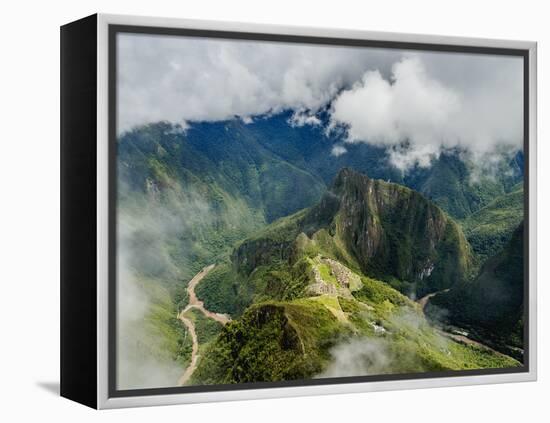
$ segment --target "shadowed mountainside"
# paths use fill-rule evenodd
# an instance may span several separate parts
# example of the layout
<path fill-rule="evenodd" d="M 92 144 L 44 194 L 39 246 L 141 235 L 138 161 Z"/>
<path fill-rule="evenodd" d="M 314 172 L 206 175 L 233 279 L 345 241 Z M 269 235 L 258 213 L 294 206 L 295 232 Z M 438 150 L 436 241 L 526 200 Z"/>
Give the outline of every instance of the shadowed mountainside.
<path fill-rule="evenodd" d="M 496 347 L 500 347 L 505 351 L 509 351 L 507 345 L 517 348 L 523 348 L 523 332 L 524 264 L 523 221 L 514 231 L 510 240 L 502 251 L 487 260 L 477 276 L 473 281 L 461 284 L 448 292 L 444 293 L 433 298 L 428 309 L 437 316 L 441 315 L 441 309 L 445 310 L 446 320 L 456 325 L 470 328 L 484 337 L 492 340 Z"/>

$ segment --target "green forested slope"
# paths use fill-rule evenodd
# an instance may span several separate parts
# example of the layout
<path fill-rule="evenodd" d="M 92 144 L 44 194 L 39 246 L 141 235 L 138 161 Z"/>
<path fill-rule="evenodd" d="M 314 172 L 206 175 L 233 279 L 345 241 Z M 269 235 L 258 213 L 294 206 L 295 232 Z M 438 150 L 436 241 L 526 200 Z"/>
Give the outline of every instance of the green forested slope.
<path fill-rule="evenodd" d="M 517 184 L 512 191 L 497 198 L 484 207 L 468 217 L 461 223 L 465 234 L 473 249 L 480 257 L 483 260 L 500 252 L 512 237 L 513 232 L 523 219 L 524 213 L 524 201 L 523 184 Z"/>
<path fill-rule="evenodd" d="M 190 139 L 171 125 L 160 123 L 140 128 L 122 135 L 117 144 L 117 188 L 118 278 L 120 286 L 119 308 L 121 317 L 119 332 L 119 385 L 123 387 L 172 386 L 178 378 L 173 375 L 190 359 L 191 347 L 186 330 L 176 318 L 177 311 L 186 305 L 186 282 L 206 264 L 219 261 L 228 254 L 234 244 L 273 219 L 307 206 L 318 200 L 324 188 L 323 182 L 266 151 L 251 146 L 251 141 L 239 136 L 229 142 L 222 134 L 209 140 Z"/>

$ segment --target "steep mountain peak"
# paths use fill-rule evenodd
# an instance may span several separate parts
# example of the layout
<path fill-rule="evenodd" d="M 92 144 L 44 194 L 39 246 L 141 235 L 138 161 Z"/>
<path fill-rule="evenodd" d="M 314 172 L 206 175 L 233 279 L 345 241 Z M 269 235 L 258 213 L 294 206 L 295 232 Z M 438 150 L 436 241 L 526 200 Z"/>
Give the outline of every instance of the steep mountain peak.
<path fill-rule="evenodd" d="M 339 170 L 339 171 L 336 176 L 333 183 L 334 185 L 342 183 L 344 183 L 351 178 L 352 179 L 358 178 L 365 179 L 369 179 L 368 175 L 366 173 L 362 173 L 357 171 L 352 168 L 348 167 L 344 167 Z"/>
<path fill-rule="evenodd" d="M 367 174 L 361 173 L 353 169 L 348 167 L 344 167 L 337 173 L 330 187 L 331 191 L 332 191 L 336 194 L 341 193 L 349 189 L 356 188 L 360 186 L 367 186 L 373 180 L 368 177 Z"/>
<path fill-rule="evenodd" d="M 442 225 L 447 218 L 444 212 L 419 193 L 401 185 L 377 179 L 371 179 L 366 175 L 349 168 L 343 168 L 336 176 L 331 187 L 320 204 L 321 208 L 327 205 L 336 213 L 345 216 L 358 213 L 364 216 L 376 216 L 387 212 L 393 214 L 398 211 L 403 219 L 408 217 L 402 211 L 414 211 L 418 209 L 425 210 L 428 218 L 435 221 L 430 225 L 431 235 L 440 238 Z M 339 204 L 335 211 L 335 203 Z M 412 213 L 413 219 L 416 213 Z M 393 223 L 399 223 L 399 219 Z"/>
<path fill-rule="evenodd" d="M 357 171 L 351 168 L 345 167 L 338 172 L 330 187 L 330 191 L 339 197 L 343 197 L 347 195 L 353 194 L 357 196 L 360 195 L 364 197 L 371 197 L 383 194 L 397 197 L 404 195 L 407 196 L 416 196 L 421 197 L 426 201 L 421 194 L 402 185 L 379 179 L 370 178 L 368 175 Z M 432 205 L 437 208 L 436 204 Z"/>
<path fill-rule="evenodd" d="M 406 294 L 420 296 L 430 292 L 448 288 L 468 277 L 472 262 L 470 248 L 459 226 L 438 207 L 420 194 L 400 185 L 371 178 L 345 167 L 339 172 L 330 188 L 317 205 L 273 226 L 251 242 L 244 242 L 234 255 L 247 265 L 248 271 L 272 259 L 283 260 L 290 258 L 294 241 L 301 232 L 313 240 L 321 239 L 327 256 L 333 254 L 335 258 L 360 268 L 363 273 L 387 281 Z M 285 240 L 279 239 L 285 233 Z M 250 251 L 256 251 L 251 257 Z"/>

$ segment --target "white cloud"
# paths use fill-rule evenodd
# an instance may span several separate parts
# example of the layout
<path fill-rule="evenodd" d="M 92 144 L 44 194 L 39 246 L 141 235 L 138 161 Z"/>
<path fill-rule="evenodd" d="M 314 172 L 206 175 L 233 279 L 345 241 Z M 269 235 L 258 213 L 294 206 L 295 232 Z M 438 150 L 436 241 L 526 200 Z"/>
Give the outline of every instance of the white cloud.
<path fill-rule="evenodd" d="M 163 120 L 180 123 L 184 121 L 213 121 L 229 119 L 238 116 L 245 120 L 252 116 L 292 109 L 307 117 L 309 123 L 315 123 L 314 112 L 331 101 L 341 89 L 351 85 L 368 69 L 389 69 L 390 65 L 400 57 L 400 51 L 370 49 L 214 39 L 133 34 L 118 34 L 118 127 L 119 133 L 136 125 Z"/>
<path fill-rule="evenodd" d="M 162 322 L 151 323 L 152 313 L 160 308 L 170 312 L 169 287 L 183 283 L 193 272 L 185 266 L 191 260 L 194 243 L 193 230 L 199 227 L 210 227 L 214 219 L 213 213 L 201 194 L 188 186 L 184 189 L 177 185 L 161 192 L 154 181 L 148 180 L 147 184 L 148 190 L 147 194 L 132 190 L 125 175 L 121 172 L 118 183 L 119 200 L 117 218 L 117 289 L 120 294 L 117 298 L 117 384 L 119 389 L 130 389 L 175 386 L 184 370 L 168 350 L 162 349 L 167 341 L 162 331 Z M 174 258 L 173 245 L 178 245 L 178 257 Z"/>
<path fill-rule="evenodd" d="M 313 114 L 305 111 L 297 111 L 289 118 L 288 122 L 291 126 L 296 127 L 301 127 L 305 125 L 310 125 L 314 126 L 321 125 L 321 120 Z"/>
<path fill-rule="evenodd" d="M 319 378 L 327 378 L 356 376 L 375 375 L 387 373 L 392 373 L 392 366 L 395 360 L 389 348 L 389 343 L 386 339 L 366 338 L 361 339 L 353 339 L 346 343 L 338 345 L 331 350 L 331 354 L 333 359 L 325 371 L 317 376 Z"/>
<path fill-rule="evenodd" d="M 494 82 L 486 81 L 487 68 L 476 78 L 465 78 L 470 86 L 464 86 L 463 81 L 448 77 L 444 83 L 429 73 L 425 62 L 418 57 L 409 55 L 393 65 L 391 78 L 384 78 L 379 71 L 367 71 L 361 79 L 349 89 L 341 92 L 332 104 L 331 125 L 344 125 L 347 129 L 347 142 L 364 142 L 389 147 L 390 160 L 397 167 L 404 170 L 415 164 L 426 166 L 443 150 L 456 147 L 469 152 L 476 158 L 498 149 L 521 148 L 522 138 L 522 103 L 521 78 L 517 77 L 508 81 L 511 85 L 495 84 L 502 69 L 495 66 L 489 70 Z M 434 58 L 427 56 L 428 63 L 434 63 Z M 504 74 L 510 73 L 505 69 Z"/>
<path fill-rule="evenodd" d="M 338 157 L 348 152 L 345 146 L 339 144 L 335 144 L 337 145 L 334 145 L 331 151 L 331 155 Z"/>
<path fill-rule="evenodd" d="M 453 91 L 432 80 L 427 76 L 424 68 L 418 59 L 409 59 L 397 63 L 393 69 L 393 83 L 383 78 L 379 71 L 370 71 L 364 74 L 363 79 L 348 90 L 340 94 L 333 104 L 332 119 L 349 126 L 348 133 L 350 141 L 367 140 L 373 143 L 393 145 L 411 139 L 412 142 L 431 143 L 441 138 L 444 134 L 444 126 L 459 107 L 459 95 Z"/>
<path fill-rule="evenodd" d="M 444 149 L 458 147 L 477 159 L 485 157 L 497 149 L 516 149 L 521 147 L 523 122 L 522 62 L 520 58 L 474 54 L 427 52 L 407 52 L 400 50 L 364 48 L 134 34 L 118 34 L 118 133 L 138 125 L 162 120 L 181 124 L 183 129 L 192 121 L 218 121 L 237 117 L 250 124 L 255 116 L 289 110 L 295 112 L 289 122 L 292 126 L 315 125 L 322 123 L 316 114 L 320 109 L 332 104 L 331 126 L 344 125 L 348 130 L 348 142 L 364 142 L 386 146 L 391 161 L 402 170 L 414 164 L 426 165 Z M 332 154 L 342 152 L 337 147 Z"/>

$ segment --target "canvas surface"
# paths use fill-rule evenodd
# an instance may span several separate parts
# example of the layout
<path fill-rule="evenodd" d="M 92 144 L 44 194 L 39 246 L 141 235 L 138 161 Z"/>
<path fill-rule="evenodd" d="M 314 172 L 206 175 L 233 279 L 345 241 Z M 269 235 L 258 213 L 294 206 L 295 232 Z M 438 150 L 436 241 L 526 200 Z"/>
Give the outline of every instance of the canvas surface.
<path fill-rule="evenodd" d="M 524 245 L 523 57 L 235 40 L 198 37 L 121 33 L 117 34 L 116 222 L 116 321 L 117 329 L 116 384 L 120 390 L 205 385 L 226 385 L 348 377 L 419 374 L 486 369 L 519 369 L 523 364 Z"/>

